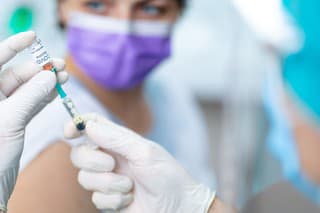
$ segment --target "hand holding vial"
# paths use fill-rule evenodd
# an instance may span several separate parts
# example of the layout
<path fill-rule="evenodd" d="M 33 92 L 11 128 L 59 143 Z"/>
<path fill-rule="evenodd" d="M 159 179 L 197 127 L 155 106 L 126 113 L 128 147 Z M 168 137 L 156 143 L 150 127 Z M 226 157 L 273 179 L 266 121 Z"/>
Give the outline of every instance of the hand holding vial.
<path fill-rule="evenodd" d="M 8 200 L 13 190 L 19 170 L 19 162 L 23 149 L 25 130 L 26 126 L 33 117 L 38 113 L 51 101 L 56 97 L 56 93 L 54 89 L 57 82 L 57 76 L 60 83 L 67 82 L 68 74 L 64 71 L 65 63 L 61 60 L 51 60 L 57 70 L 58 76 L 50 72 L 40 72 L 43 70 L 37 64 L 30 62 L 3 70 L 0 74 L 0 162 L 0 211 L 5 212 Z M 0 68 L 9 61 L 17 54 L 32 44 L 36 37 L 35 32 L 26 32 L 15 35 L 0 43 Z"/>

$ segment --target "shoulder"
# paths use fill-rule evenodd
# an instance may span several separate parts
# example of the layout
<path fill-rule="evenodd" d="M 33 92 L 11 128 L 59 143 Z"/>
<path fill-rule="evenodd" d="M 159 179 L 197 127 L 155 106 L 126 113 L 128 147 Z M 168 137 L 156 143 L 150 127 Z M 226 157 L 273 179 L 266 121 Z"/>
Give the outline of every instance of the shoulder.
<path fill-rule="evenodd" d="M 25 168 L 38 154 L 51 144 L 57 141 L 63 140 L 63 129 L 64 123 L 68 121 L 68 115 L 64 112 L 60 102 L 57 98 L 51 103 L 36 116 L 33 119 L 28 125 L 26 129 L 25 143 L 24 148 L 23 154 L 21 160 L 21 170 Z"/>
<path fill-rule="evenodd" d="M 78 170 L 73 167 L 69 158 L 71 149 L 70 146 L 64 143 L 60 142 L 51 145 L 44 150 L 35 160 L 31 162 L 25 170 L 19 175 L 15 189 L 9 204 L 10 212 L 48 212 L 64 212 L 68 213 L 77 212 L 97 212 L 91 202 L 91 193 L 87 192 L 80 187 L 77 182 L 77 176 Z"/>

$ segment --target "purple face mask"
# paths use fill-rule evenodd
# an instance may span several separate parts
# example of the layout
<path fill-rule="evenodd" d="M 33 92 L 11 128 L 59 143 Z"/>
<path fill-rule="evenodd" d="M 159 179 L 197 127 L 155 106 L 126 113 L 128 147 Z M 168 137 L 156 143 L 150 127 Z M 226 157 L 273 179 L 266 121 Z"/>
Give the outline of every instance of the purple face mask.
<path fill-rule="evenodd" d="M 152 70 L 164 60 L 170 56 L 171 50 L 171 41 L 170 37 L 172 25 L 163 22 L 145 21 L 134 21 L 132 22 L 81 13 L 73 13 L 68 26 L 68 47 L 73 59 L 75 63 L 83 72 L 100 85 L 107 89 L 116 90 L 124 90 L 132 88 L 140 84 Z"/>

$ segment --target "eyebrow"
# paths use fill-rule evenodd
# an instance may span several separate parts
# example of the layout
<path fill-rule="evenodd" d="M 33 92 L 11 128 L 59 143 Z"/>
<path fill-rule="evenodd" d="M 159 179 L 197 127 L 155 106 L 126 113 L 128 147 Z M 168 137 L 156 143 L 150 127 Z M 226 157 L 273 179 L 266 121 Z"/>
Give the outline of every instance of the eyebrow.
<path fill-rule="evenodd" d="M 134 0 L 131 2 L 136 3 L 146 3 L 150 2 L 157 1 L 167 2 L 169 0 Z M 118 1 L 124 1 L 122 0 L 111 0 L 115 2 Z"/>

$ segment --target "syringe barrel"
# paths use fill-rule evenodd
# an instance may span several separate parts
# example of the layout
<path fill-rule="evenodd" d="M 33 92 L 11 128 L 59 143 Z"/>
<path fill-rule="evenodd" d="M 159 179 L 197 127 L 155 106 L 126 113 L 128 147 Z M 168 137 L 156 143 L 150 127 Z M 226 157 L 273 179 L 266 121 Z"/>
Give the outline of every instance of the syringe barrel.
<path fill-rule="evenodd" d="M 80 115 L 76 108 L 74 103 L 73 102 L 71 98 L 65 97 L 63 100 L 63 104 L 71 117 L 72 117 L 74 123 L 78 130 L 81 131 L 85 129 L 85 122 Z"/>
<path fill-rule="evenodd" d="M 79 114 L 72 100 L 68 97 L 67 97 L 63 99 L 63 103 L 68 112 L 72 118 L 76 117 L 78 114 L 79 116 Z"/>

